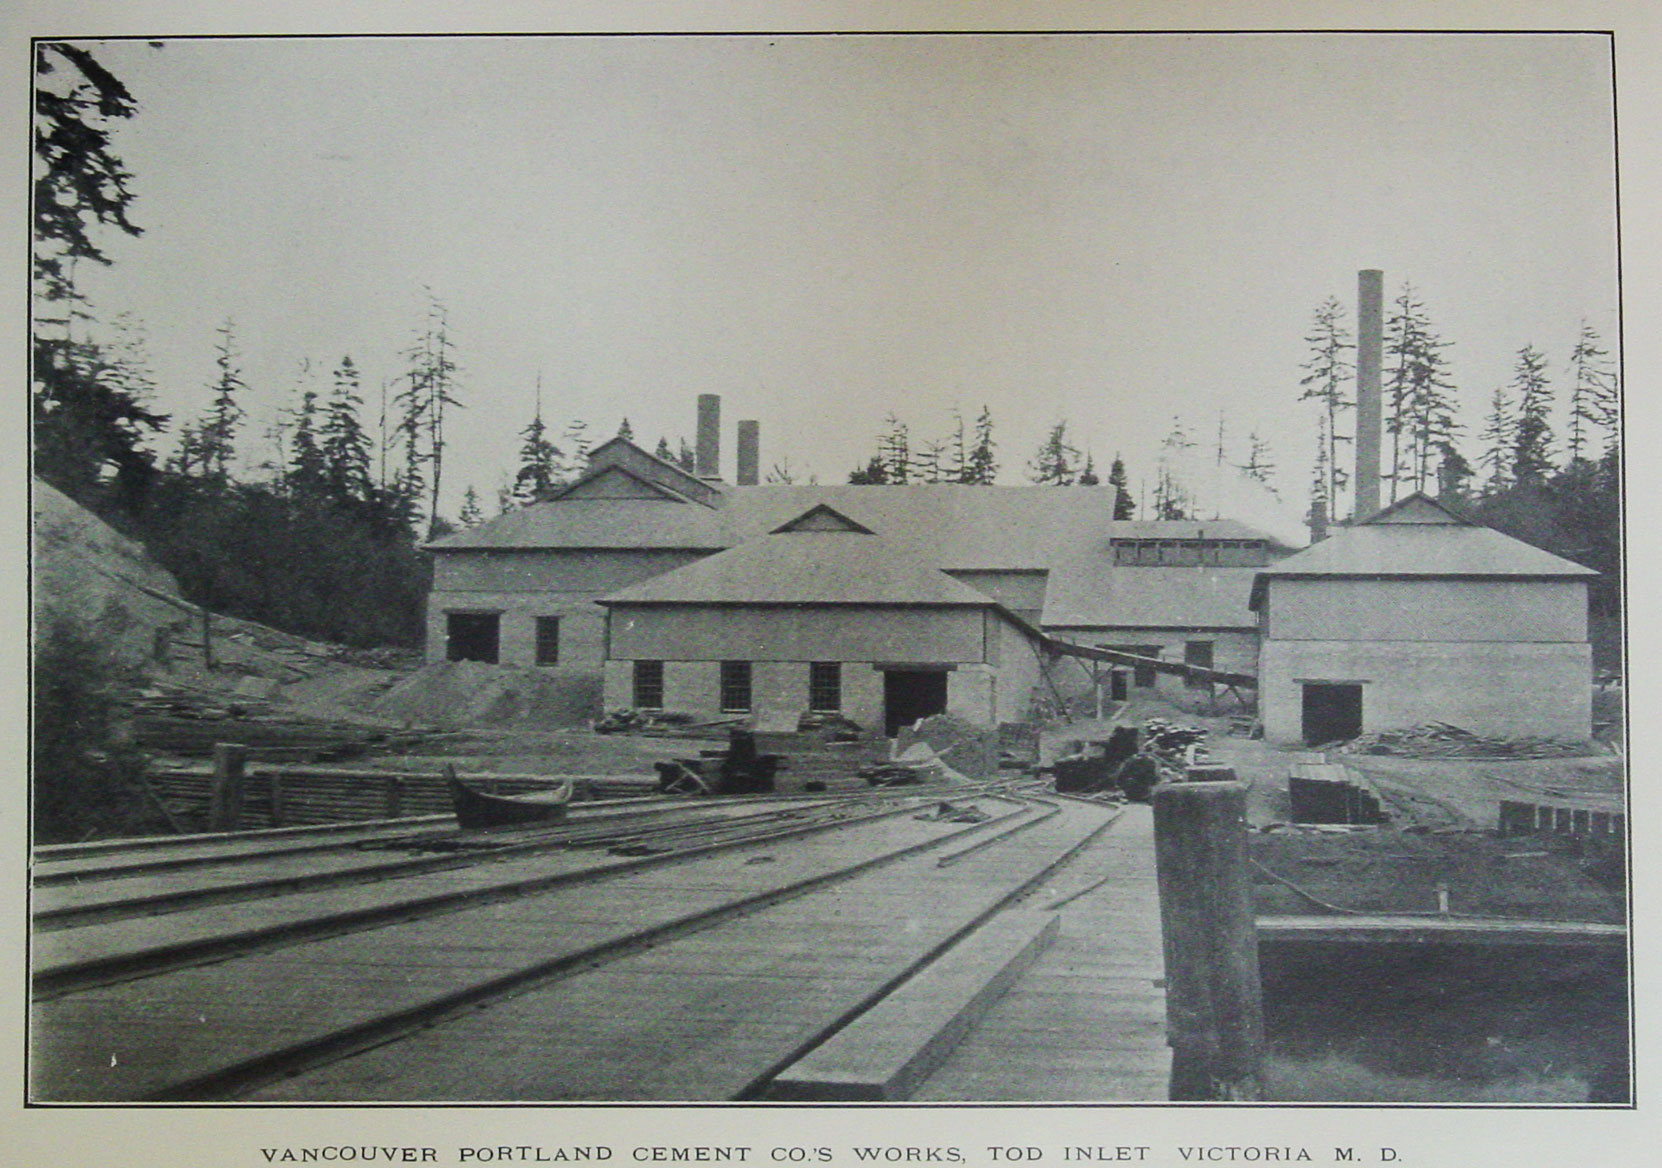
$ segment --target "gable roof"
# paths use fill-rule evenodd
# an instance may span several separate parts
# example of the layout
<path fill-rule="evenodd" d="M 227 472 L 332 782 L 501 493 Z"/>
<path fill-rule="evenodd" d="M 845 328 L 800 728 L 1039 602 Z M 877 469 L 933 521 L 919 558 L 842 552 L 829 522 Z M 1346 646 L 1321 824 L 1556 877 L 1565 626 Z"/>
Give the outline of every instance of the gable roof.
<path fill-rule="evenodd" d="M 1362 525 L 1381 524 L 1434 524 L 1478 526 L 1446 504 L 1422 492 L 1417 492 L 1391 504 L 1362 521 Z"/>
<path fill-rule="evenodd" d="M 554 499 L 621 499 L 630 498 L 667 499 L 678 502 L 692 502 L 687 496 L 658 481 L 653 481 L 621 465 L 608 465 L 591 470 L 555 494 Z"/>
<path fill-rule="evenodd" d="M 997 607 L 989 596 L 956 580 L 881 537 L 852 530 L 794 530 L 767 534 L 639 583 L 602 599 L 601 604 L 790 605 L 931 605 Z"/>
<path fill-rule="evenodd" d="M 631 499 L 589 500 L 569 496 L 532 506 L 430 543 L 434 552 L 579 548 L 723 548 L 766 534 L 822 505 L 942 569 L 977 570 L 1047 569 L 1076 556 L 1082 548 L 1108 555 L 1111 539 L 1270 539 L 1264 533 L 1232 520 L 1178 521 L 1113 521 L 1114 487 L 991 487 L 939 484 L 898 486 L 796 485 L 714 486 L 691 479 L 710 494 L 707 500 L 688 493 L 700 507 Z M 661 484 L 680 494 L 684 481 L 663 479 Z M 637 471 L 633 460 L 624 469 Z"/>
<path fill-rule="evenodd" d="M 1252 609 L 1260 608 L 1270 578 L 1339 578 L 1548 579 L 1585 580 L 1599 575 L 1596 571 L 1485 526 L 1477 525 L 1425 496 L 1415 494 L 1355 526 L 1343 528 L 1325 540 L 1257 572 L 1250 600 Z"/>
<path fill-rule="evenodd" d="M 838 531 L 874 534 L 869 528 L 850 519 L 846 515 L 823 503 L 773 529 L 772 534 L 805 531 Z"/>

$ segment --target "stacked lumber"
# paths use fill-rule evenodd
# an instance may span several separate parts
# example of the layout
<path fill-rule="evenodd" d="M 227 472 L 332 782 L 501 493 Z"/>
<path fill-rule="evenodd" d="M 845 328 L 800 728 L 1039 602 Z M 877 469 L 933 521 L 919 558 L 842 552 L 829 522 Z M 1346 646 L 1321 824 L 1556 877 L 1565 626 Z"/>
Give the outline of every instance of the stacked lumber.
<path fill-rule="evenodd" d="M 1363 735 L 1337 748 L 1342 753 L 1427 758 L 1545 759 L 1583 756 L 1592 753 L 1588 743 L 1548 737 L 1526 736 L 1503 738 L 1482 736 L 1446 722 L 1432 722 L 1405 729 L 1384 731 Z"/>
<path fill-rule="evenodd" d="M 171 756 L 208 757 L 217 743 L 235 742 L 261 752 L 265 757 L 339 759 L 420 736 L 412 732 L 400 732 L 344 721 L 277 713 L 271 702 L 253 696 L 171 685 L 144 690 L 132 701 L 132 740 L 140 748 Z"/>

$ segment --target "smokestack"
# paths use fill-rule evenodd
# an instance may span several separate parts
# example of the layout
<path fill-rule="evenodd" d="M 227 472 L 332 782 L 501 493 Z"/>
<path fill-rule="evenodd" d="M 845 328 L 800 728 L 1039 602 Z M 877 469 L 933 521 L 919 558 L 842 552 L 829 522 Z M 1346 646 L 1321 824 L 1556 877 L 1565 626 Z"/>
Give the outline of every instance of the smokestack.
<path fill-rule="evenodd" d="M 1356 523 L 1368 518 L 1380 510 L 1380 495 L 1382 424 L 1381 375 L 1383 332 L 1383 271 L 1369 269 L 1358 272 L 1358 319 L 1356 372 L 1357 384 L 1355 500 L 1352 519 Z"/>
<path fill-rule="evenodd" d="M 697 422 L 695 456 L 695 473 L 699 478 L 720 480 L 720 396 L 715 394 L 700 394 L 697 398 Z"/>
<path fill-rule="evenodd" d="M 759 422 L 754 420 L 740 420 L 737 425 L 737 452 L 736 481 L 738 485 L 756 485 L 760 482 L 759 469 L 760 456 L 759 445 Z"/>

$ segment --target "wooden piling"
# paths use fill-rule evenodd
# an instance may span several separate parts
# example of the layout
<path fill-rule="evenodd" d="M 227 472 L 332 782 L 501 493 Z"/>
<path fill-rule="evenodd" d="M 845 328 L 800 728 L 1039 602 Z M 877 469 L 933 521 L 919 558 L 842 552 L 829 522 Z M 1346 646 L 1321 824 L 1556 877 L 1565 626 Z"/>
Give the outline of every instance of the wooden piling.
<path fill-rule="evenodd" d="M 213 750 L 214 766 L 213 784 L 211 789 L 208 826 L 210 831 L 234 831 L 239 827 L 242 814 L 248 748 L 242 744 L 216 743 Z"/>
<path fill-rule="evenodd" d="M 1262 1096 L 1261 1073 L 1264 1051 L 1262 992 L 1245 816 L 1247 784 L 1236 782 L 1195 782 L 1163 785 L 1154 796 L 1155 844 L 1165 956 L 1168 1043 L 1173 1049 L 1170 1096 L 1173 1101 L 1259 1100 Z"/>

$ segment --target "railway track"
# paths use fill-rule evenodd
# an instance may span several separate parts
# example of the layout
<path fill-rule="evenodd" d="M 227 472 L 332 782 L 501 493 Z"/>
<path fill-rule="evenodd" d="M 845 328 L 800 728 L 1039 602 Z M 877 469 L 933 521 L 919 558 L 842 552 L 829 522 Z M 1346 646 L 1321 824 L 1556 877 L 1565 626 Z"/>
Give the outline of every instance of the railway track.
<path fill-rule="evenodd" d="M 49 923 L 33 939 L 36 999 L 32 1019 L 32 1097 L 36 1100 L 743 1098 L 757 1094 L 776 1070 L 882 997 L 893 985 L 1051 873 L 1113 820 L 1110 809 L 987 792 L 974 799 L 988 818 L 969 824 L 933 815 L 942 795 L 887 792 L 863 796 L 690 804 L 683 813 L 574 816 L 550 831 L 495 833 L 481 850 L 445 832 L 379 833 L 297 853 L 278 844 L 268 863 L 292 866 L 348 857 L 365 865 L 329 873 L 273 874 L 243 857 L 133 877 L 134 855 L 111 855 L 101 877 L 59 889 L 88 896 L 81 906 L 41 905 Z M 109 899 L 111 886 L 187 879 L 195 885 Z M 284 889 L 313 877 L 339 882 Z"/>

